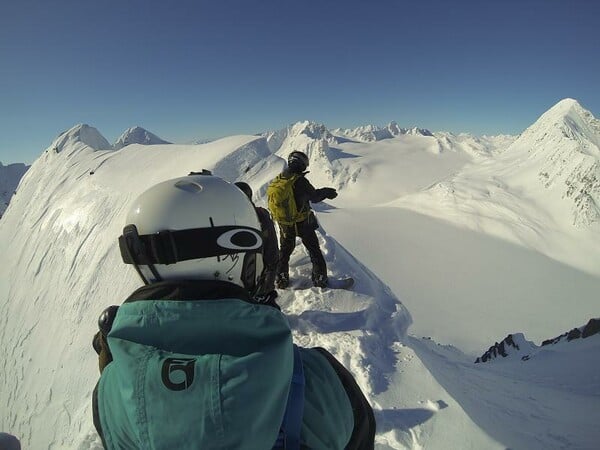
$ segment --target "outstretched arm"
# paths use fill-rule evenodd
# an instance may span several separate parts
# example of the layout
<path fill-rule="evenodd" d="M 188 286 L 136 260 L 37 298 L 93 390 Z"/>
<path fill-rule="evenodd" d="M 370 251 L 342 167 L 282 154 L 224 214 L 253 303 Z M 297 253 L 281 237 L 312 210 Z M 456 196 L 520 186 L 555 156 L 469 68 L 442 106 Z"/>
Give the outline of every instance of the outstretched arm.
<path fill-rule="evenodd" d="M 321 202 L 325 199 L 334 199 L 337 195 L 337 191 L 333 188 L 327 187 L 316 189 L 312 185 L 306 178 L 302 177 L 297 180 L 296 184 L 296 188 L 300 193 L 304 195 L 308 198 L 310 202 L 315 203 Z"/>

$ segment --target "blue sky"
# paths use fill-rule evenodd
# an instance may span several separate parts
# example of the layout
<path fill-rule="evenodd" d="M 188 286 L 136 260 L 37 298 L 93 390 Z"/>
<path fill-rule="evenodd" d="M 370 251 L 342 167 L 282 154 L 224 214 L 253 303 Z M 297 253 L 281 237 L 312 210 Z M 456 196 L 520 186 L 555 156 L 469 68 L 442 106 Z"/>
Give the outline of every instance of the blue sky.
<path fill-rule="evenodd" d="M 384 125 L 395 119 L 400 125 L 479 134 L 519 133 L 556 102 L 565 97 L 575 98 L 598 117 L 600 113 L 600 33 L 598 29 L 600 3 L 593 0 L 416 1 L 384 0 L 358 1 L 307 0 L 121 1 L 59 0 L 55 2 L 20 0 L 0 5 L 0 162 L 33 162 L 59 133 L 81 122 L 94 126 L 112 143 L 127 127 L 139 125 L 167 140 L 178 142 L 279 129 L 299 120 L 314 120 L 332 128 L 369 124 Z"/>

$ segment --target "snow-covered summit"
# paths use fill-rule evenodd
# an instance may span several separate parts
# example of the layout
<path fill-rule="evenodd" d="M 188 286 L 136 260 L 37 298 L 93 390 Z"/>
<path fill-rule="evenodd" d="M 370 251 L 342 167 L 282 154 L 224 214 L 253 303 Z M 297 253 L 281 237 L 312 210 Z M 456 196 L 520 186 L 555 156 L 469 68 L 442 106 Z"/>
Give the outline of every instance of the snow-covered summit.
<path fill-rule="evenodd" d="M 71 154 L 75 151 L 79 150 L 83 146 L 89 147 L 95 150 L 107 150 L 113 148 L 97 129 L 86 124 L 79 124 L 62 133 L 56 138 L 48 149 L 56 153 L 60 153 L 67 147 L 72 150 Z M 81 145 L 74 145 L 79 143 Z"/>
<path fill-rule="evenodd" d="M 152 133 L 139 126 L 135 126 L 127 129 L 117 140 L 113 146 L 116 151 L 128 145 L 133 144 L 151 145 L 170 144 L 170 142 L 164 140 Z"/>
<path fill-rule="evenodd" d="M 277 153 L 284 147 L 290 147 L 291 142 L 302 141 L 306 143 L 312 141 L 325 141 L 332 144 L 337 142 L 336 137 L 327 129 L 325 125 L 315 122 L 306 120 L 294 123 L 283 129 L 274 131 L 269 131 L 262 134 L 267 140 L 269 147 L 273 153 Z M 295 149 L 301 151 L 303 149 Z"/>
<path fill-rule="evenodd" d="M 568 98 L 562 100 L 547 111 L 532 125 L 524 131 L 514 144 L 515 149 L 527 148 L 530 153 L 541 151 L 550 143 L 556 144 L 570 140 L 579 145 L 574 150 L 596 158 L 600 158 L 600 121 L 593 116 L 591 112 L 582 107 L 576 100 Z"/>
<path fill-rule="evenodd" d="M 288 129 L 288 136 L 295 136 L 304 135 L 310 138 L 315 139 L 330 139 L 333 137 L 329 131 L 325 126 L 325 125 L 310 121 L 301 121 L 291 125 Z"/>
<path fill-rule="evenodd" d="M 534 174 L 548 193 L 558 199 L 570 209 L 569 219 L 577 226 L 585 226 L 595 223 L 600 223 L 600 121 L 574 99 L 564 99 L 548 110 L 513 143 L 506 151 L 506 157 L 515 157 L 521 166 L 515 172 L 515 176 L 530 176 Z"/>

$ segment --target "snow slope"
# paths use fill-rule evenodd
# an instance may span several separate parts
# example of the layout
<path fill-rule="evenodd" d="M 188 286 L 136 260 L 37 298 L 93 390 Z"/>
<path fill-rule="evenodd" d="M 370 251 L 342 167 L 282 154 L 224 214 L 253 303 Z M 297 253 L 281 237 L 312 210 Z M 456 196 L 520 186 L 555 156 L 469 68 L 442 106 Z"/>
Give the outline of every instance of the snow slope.
<path fill-rule="evenodd" d="M 0 429 L 21 437 L 24 448 L 99 449 L 100 445 L 91 421 L 90 395 L 98 376 L 96 356 L 90 345 L 98 314 L 108 305 L 120 303 L 139 283 L 134 270 L 121 263 L 116 243 L 130 202 L 142 191 L 160 181 L 205 168 L 231 181 L 245 180 L 254 188 L 256 202 L 264 206 L 264 186 L 282 167 L 291 148 L 308 151 L 311 162 L 310 180 L 316 185 L 334 185 L 340 189 L 339 198 L 318 206 L 321 244 L 332 276 L 352 275 L 358 281 L 353 291 L 312 289 L 281 291 L 279 301 L 293 328 L 296 341 L 306 346 L 319 345 L 329 349 L 352 371 L 375 407 L 378 424 L 377 449 L 506 449 L 593 448 L 600 437 L 597 425 L 600 415 L 600 335 L 544 347 L 527 361 L 508 357 L 480 365 L 473 362 L 496 341 L 520 332 L 535 340 L 550 338 L 596 317 L 600 275 L 579 271 L 580 261 L 571 264 L 543 255 L 530 245 L 498 238 L 493 227 L 480 227 L 478 234 L 456 221 L 451 213 L 441 220 L 396 206 L 398 199 L 411 197 L 475 164 L 486 164 L 507 152 L 491 144 L 484 152 L 477 142 L 451 137 L 441 152 L 438 137 L 405 134 L 369 143 L 338 139 L 323 127 L 305 121 L 271 136 L 234 136 L 202 145 L 154 145 L 151 151 L 138 143 L 113 152 L 96 130 L 79 126 L 64 134 L 31 166 L 0 224 L 0 306 L 4 312 L 0 319 Z M 291 282 L 298 284 L 311 273 L 308 255 L 299 246 L 292 256 Z M 561 232 L 584 240 L 589 230 L 564 220 Z M 582 247 L 580 258 L 595 257 L 593 244 Z M 424 211 L 445 212 L 434 197 Z M 547 229 L 540 225 L 539 235 L 551 234 L 553 223 Z M 529 203 L 532 208 L 544 210 L 543 201 Z M 562 292 L 548 299 L 551 290 Z"/>
<path fill-rule="evenodd" d="M 0 273 L 2 315 L 0 329 L 0 342 L 2 389 L 0 404 L 0 427 L 23 438 L 25 448 L 73 448 L 82 430 L 90 432 L 89 398 L 97 370 L 89 345 L 98 315 L 108 304 L 120 303 L 139 283 L 135 276 L 122 266 L 116 244 L 129 203 L 145 189 L 158 182 L 202 168 L 212 169 L 217 174 L 239 177 L 245 167 L 251 167 L 262 159 L 260 151 L 266 144 L 264 139 L 251 136 L 232 137 L 204 146 L 154 146 L 151 153 L 142 145 L 131 145 L 119 151 L 98 150 L 75 138 L 82 130 L 78 126 L 57 140 L 59 152 L 46 151 L 32 166 L 23 180 L 19 194 L 10 205 L 0 224 L 0 253 L 3 257 Z M 101 141 L 89 129 L 82 134 L 92 142 Z"/>
<path fill-rule="evenodd" d="M 1 218 L 9 204 L 11 198 L 16 192 L 17 187 L 22 177 L 29 168 L 29 166 L 21 163 L 10 164 L 5 167 L 0 161 L 0 218 Z"/>

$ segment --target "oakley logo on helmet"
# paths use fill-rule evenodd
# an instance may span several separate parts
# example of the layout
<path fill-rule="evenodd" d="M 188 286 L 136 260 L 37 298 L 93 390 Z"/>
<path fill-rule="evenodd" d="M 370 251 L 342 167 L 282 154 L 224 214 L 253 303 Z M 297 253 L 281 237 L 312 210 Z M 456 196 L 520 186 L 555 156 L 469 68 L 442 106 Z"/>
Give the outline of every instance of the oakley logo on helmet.
<path fill-rule="evenodd" d="M 217 239 L 217 243 L 220 247 L 232 250 L 251 250 L 258 249 L 262 244 L 262 239 L 258 233 L 249 229 L 233 229 L 221 234 Z"/>

